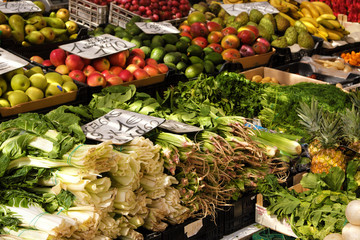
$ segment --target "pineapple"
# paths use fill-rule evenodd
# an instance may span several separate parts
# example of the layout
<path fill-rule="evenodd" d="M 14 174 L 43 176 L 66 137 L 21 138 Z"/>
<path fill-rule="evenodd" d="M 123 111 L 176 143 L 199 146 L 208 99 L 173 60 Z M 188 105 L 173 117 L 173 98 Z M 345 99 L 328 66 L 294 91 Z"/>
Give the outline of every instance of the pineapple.
<path fill-rule="evenodd" d="M 318 105 L 316 101 L 313 100 L 310 106 L 303 103 L 300 104 L 300 109 L 298 109 L 298 114 L 301 120 L 302 125 L 304 125 L 311 137 L 312 141 L 309 146 L 309 151 L 312 159 L 311 164 L 311 172 L 316 173 L 320 173 L 324 172 L 328 173 L 331 168 L 337 166 L 344 170 L 346 167 L 346 161 L 345 156 L 342 151 L 338 150 L 337 148 L 340 137 L 341 129 L 340 122 L 341 124 L 341 117 L 335 113 L 324 112 Z"/>
<path fill-rule="evenodd" d="M 351 110 L 347 108 L 345 112 L 342 116 L 343 126 L 343 132 L 345 141 L 348 143 L 348 147 L 360 153 L 360 111 L 355 109 L 354 106 Z"/>

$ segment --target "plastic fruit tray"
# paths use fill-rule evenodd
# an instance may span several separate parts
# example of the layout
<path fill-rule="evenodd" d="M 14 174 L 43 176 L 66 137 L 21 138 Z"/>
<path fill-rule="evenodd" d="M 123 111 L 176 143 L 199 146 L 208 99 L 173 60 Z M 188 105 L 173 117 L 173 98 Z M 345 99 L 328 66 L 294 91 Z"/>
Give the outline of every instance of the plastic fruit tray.
<path fill-rule="evenodd" d="M 109 7 L 107 6 L 103 6 L 84 0 L 69 0 L 69 4 L 70 20 L 72 20 L 84 26 L 91 28 L 99 26 L 100 24 L 104 24 L 107 23 L 108 19 L 108 15 Z"/>

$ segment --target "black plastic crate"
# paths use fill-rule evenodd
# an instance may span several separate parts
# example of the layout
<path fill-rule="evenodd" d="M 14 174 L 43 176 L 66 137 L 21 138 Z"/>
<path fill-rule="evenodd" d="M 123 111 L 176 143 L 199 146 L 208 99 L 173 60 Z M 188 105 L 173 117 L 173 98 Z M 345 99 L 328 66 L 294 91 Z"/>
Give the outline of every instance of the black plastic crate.
<path fill-rule="evenodd" d="M 248 193 L 238 200 L 232 203 L 231 202 L 232 206 L 227 207 L 223 207 L 223 208 L 219 213 L 222 217 L 223 224 L 222 224 L 224 228 L 223 233 L 224 235 L 228 235 L 254 223 L 255 223 L 255 212 L 256 198 L 256 194 L 252 193 Z"/>
<path fill-rule="evenodd" d="M 341 54 L 341 52 L 345 52 L 350 50 L 350 51 L 354 49 L 359 49 L 360 47 L 360 42 L 356 42 L 354 43 L 350 43 L 340 46 L 333 48 L 324 48 L 323 46 L 317 54 L 322 55 L 334 55 Z"/>
<path fill-rule="evenodd" d="M 135 230 L 137 231 L 143 235 L 144 239 L 145 240 L 162 240 L 162 233 L 160 232 L 156 232 L 150 231 L 144 228 L 141 227 L 138 229 Z"/>
<path fill-rule="evenodd" d="M 223 238 L 223 229 L 221 225 L 215 220 L 214 222 L 211 216 L 206 217 L 201 219 L 190 219 L 186 221 L 182 224 L 170 226 L 162 233 L 162 239 L 165 240 L 217 240 Z"/>
<path fill-rule="evenodd" d="M 275 68 L 277 69 L 291 73 L 295 73 L 306 77 L 313 77 L 321 81 L 327 82 L 331 84 L 335 84 L 339 83 L 345 86 L 355 84 L 360 82 L 360 75 L 355 74 L 351 73 L 346 77 L 348 78 L 341 78 L 322 74 L 314 72 L 310 65 L 306 63 L 297 62 L 295 63 L 291 63 L 281 66 Z"/>

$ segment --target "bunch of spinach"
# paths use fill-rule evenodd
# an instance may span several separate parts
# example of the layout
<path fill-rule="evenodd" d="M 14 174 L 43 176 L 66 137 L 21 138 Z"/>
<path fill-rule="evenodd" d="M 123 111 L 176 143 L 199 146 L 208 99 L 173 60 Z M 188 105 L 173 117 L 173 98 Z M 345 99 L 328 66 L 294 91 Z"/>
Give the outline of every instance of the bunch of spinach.
<path fill-rule="evenodd" d="M 349 174 L 345 175 L 344 171 L 337 167 L 332 168 L 328 174 L 324 173 L 320 174 L 308 173 L 302 177 L 301 184 L 306 190 L 300 193 L 281 186 L 274 175 L 268 175 L 258 183 L 257 191 L 263 195 L 265 200 L 269 203 L 267 208 L 270 213 L 276 215 L 278 219 L 287 219 L 294 232 L 300 239 L 314 240 L 322 239 L 330 233 L 337 232 L 341 232 L 343 226 L 346 221 L 345 212 L 345 208 L 350 201 L 356 199 L 356 195 L 354 191 L 354 185 L 355 183 L 352 169 L 357 169 L 359 165 L 359 161 L 353 159 L 348 166 Z"/>

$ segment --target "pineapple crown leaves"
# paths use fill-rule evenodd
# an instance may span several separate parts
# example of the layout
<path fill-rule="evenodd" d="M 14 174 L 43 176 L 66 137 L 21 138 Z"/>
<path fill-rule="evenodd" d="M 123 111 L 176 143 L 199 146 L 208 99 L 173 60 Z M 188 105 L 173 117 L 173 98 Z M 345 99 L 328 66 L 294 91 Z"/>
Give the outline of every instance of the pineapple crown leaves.
<path fill-rule="evenodd" d="M 321 145 L 325 148 L 335 147 L 339 140 L 342 135 L 341 120 L 341 115 L 337 113 L 323 112 L 322 115 L 322 119 L 320 127 L 319 134 L 317 138 L 321 143 Z"/>
<path fill-rule="evenodd" d="M 351 100 L 356 108 L 359 109 L 360 109 L 360 90 L 358 90 L 354 92 L 350 92 L 350 96 Z"/>
<path fill-rule="evenodd" d="M 321 124 L 323 113 L 322 115 L 323 110 L 318 106 L 318 102 L 313 98 L 312 98 L 310 106 L 304 102 L 299 103 L 300 107 L 296 110 L 298 115 L 300 119 L 300 122 L 306 129 L 312 137 L 316 136 L 318 132 L 320 129 L 320 122 Z"/>
<path fill-rule="evenodd" d="M 360 110 L 356 109 L 354 105 L 353 105 L 352 109 L 346 109 L 344 113 L 341 116 L 342 120 L 343 136 L 345 140 L 351 143 L 352 143 L 356 142 L 360 140 Z"/>

